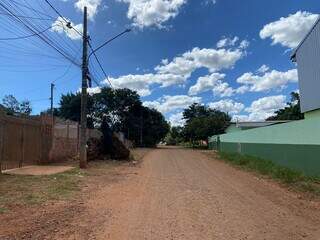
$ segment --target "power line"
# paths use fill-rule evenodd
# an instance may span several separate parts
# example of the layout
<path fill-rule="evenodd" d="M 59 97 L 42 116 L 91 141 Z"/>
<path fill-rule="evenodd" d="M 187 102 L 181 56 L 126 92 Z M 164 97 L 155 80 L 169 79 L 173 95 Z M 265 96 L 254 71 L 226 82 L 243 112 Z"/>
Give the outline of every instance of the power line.
<path fill-rule="evenodd" d="M 38 37 L 46 43 L 53 48 L 60 54 L 65 58 L 77 66 L 81 66 L 73 60 L 73 59 L 68 56 L 66 55 L 69 55 L 65 53 L 61 50 L 55 46 L 50 43 L 50 40 L 46 39 L 47 38 L 40 36 L 42 35 L 37 35 Z M 18 17 L 9 9 L 2 3 L 0 3 L 0 6 L 3 8 L 21 23 L 30 31 L 34 33 L 34 34 L 36 33 L 31 27 Z"/>
<path fill-rule="evenodd" d="M 108 77 L 108 76 L 105 71 L 102 65 L 95 52 L 94 51 L 94 50 L 89 40 L 88 44 L 89 42 L 89 46 L 92 51 L 93 54 L 95 59 L 96 59 L 97 62 L 100 68 L 104 74 L 105 77 L 109 83 L 111 87 L 112 88 L 113 88 L 112 84 Z"/>
<path fill-rule="evenodd" d="M 57 16 L 59 16 L 66 22 L 66 26 L 69 28 L 71 28 L 75 31 L 81 36 L 82 36 L 84 35 L 77 30 L 77 29 L 72 26 L 71 22 L 66 20 L 64 16 L 62 16 L 62 15 L 51 3 L 47 0 L 44 1 L 59 15 Z"/>
<path fill-rule="evenodd" d="M 30 10 L 34 12 L 50 18 L 52 19 L 50 20 L 55 20 L 53 17 L 47 14 L 33 8 L 19 2 L 14 0 L 12 0 L 10 1 L 25 8 Z"/>
<path fill-rule="evenodd" d="M 44 30 L 37 33 L 32 34 L 30 35 L 17 37 L 7 38 L 0 38 L 0 41 L 15 40 L 25 39 L 28 38 L 40 35 L 41 34 L 42 34 L 52 28 L 53 27 L 48 27 L 48 28 Z"/>
<path fill-rule="evenodd" d="M 102 48 L 109 43 L 118 38 L 126 33 L 130 32 L 132 30 L 130 29 L 126 29 L 126 30 L 115 36 L 110 39 L 95 49 L 93 50 L 92 51 L 89 56 L 88 58 L 89 58 L 96 52 L 100 49 Z"/>
<path fill-rule="evenodd" d="M 23 18 L 36 20 L 51 21 L 54 19 L 48 18 L 34 17 L 21 15 L 17 15 L 18 17 Z M 10 14 L 2 12 L 0 12 L 0 15 L 10 16 Z"/>

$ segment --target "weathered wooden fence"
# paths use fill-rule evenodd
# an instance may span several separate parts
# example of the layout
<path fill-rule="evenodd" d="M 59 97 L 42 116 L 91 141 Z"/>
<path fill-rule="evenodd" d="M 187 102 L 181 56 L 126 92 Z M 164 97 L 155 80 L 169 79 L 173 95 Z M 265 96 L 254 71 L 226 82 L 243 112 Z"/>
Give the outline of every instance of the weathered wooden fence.
<path fill-rule="evenodd" d="M 35 117 L 21 117 L 9 116 L 0 111 L 0 171 L 30 165 L 65 161 L 70 158 L 78 157 L 79 149 L 79 125 L 77 122 L 67 121 L 56 118 L 54 122 L 54 127 L 52 127 L 52 119 L 46 115 Z M 101 138 L 101 132 L 95 129 L 87 129 L 87 138 Z"/>
<path fill-rule="evenodd" d="M 11 116 L 8 116 L 1 112 L 0 113 L 0 170 L 3 170 L 20 167 L 33 164 L 39 164 L 47 161 L 51 147 L 52 137 L 52 128 L 45 117 L 31 118 L 27 118 Z"/>

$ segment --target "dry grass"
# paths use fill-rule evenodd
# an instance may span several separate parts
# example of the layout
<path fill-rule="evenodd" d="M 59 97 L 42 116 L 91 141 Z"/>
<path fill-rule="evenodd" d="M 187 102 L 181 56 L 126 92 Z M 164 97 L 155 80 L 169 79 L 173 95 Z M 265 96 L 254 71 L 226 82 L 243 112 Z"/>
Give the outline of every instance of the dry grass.
<path fill-rule="evenodd" d="M 4 174 L 0 175 L 0 214 L 8 211 L 12 206 L 40 204 L 52 200 L 61 200 L 66 199 L 72 196 L 76 191 L 80 190 L 80 183 L 85 174 L 84 172 L 78 169 L 75 169 L 70 171 L 62 173 L 49 176 L 28 176 L 8 175 Z"/>

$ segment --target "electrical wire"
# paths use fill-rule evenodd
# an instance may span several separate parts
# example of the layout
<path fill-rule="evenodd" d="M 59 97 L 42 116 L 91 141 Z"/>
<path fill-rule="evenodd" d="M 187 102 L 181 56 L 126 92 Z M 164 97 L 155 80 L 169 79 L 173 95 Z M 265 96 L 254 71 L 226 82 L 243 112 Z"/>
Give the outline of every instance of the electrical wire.
<path fill-rule="evenodd" d="M 40 32 L 25 36 L 16 37 L 8 38 L 0 38 L 0 41 L 15 40 L 26 39 L 32 37 L 37 36 L 44 33 L 45 32 L 52 28 L 53 27 L 49 27 L 44 30 L 40 31 Z"/>
<path fill-rule="evenodd" d="M 80 65 L 77 63 L 64 52 L 62 50 L 55 46 L 47 39 L 41 35 L 37 35 L 38 37 L 54 49 L 65 58 L 74 64 L 78 66 Z M 2 3 L 0 3 L 0 6 L 4 9 L 20 22 L 20 23 L 24 25 L 27 29 L 35 34 L 36 33 L 32 27 L 18 17 L 7 7 Z"/>

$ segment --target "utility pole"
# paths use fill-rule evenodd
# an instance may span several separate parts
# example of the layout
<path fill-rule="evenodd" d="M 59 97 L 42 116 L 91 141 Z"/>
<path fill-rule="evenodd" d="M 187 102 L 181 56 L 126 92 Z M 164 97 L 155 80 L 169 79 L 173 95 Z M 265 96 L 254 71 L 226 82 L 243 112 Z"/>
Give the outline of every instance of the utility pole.
<path fill-rule="evenodd" d="M 52 83 L 51 84 L 51 93 L 50 102 L 51 104 L 50 105 L 51 107 L 50 108 L 51 118 L 52 128 L 54 124 L 54 116 L 53 101 L 53 93 L 55 85 Z"/>
<path fill-rule="evenodd" d="M 82 76 L 82 81 L 81 102 L 81 119 L 80 140 L 80 168 L 86 168 L 87 166 L 87 151 L 86 147 L 87 143 L 87 138 L 86 134 L 87 128 L 87 87 L 88 65 L 88 59 L 87 54 L 88 46 L 87 25 L 87 7 L 84 7 L 83 31 L 83 43 Z"/>
<path fill-rule="evenodd" d="M 142 109 L 141 107 L 140 116 L 140 144 L 141 146 L 140 147 L 144 146 L 143 145 L 143 116 Z"/>

